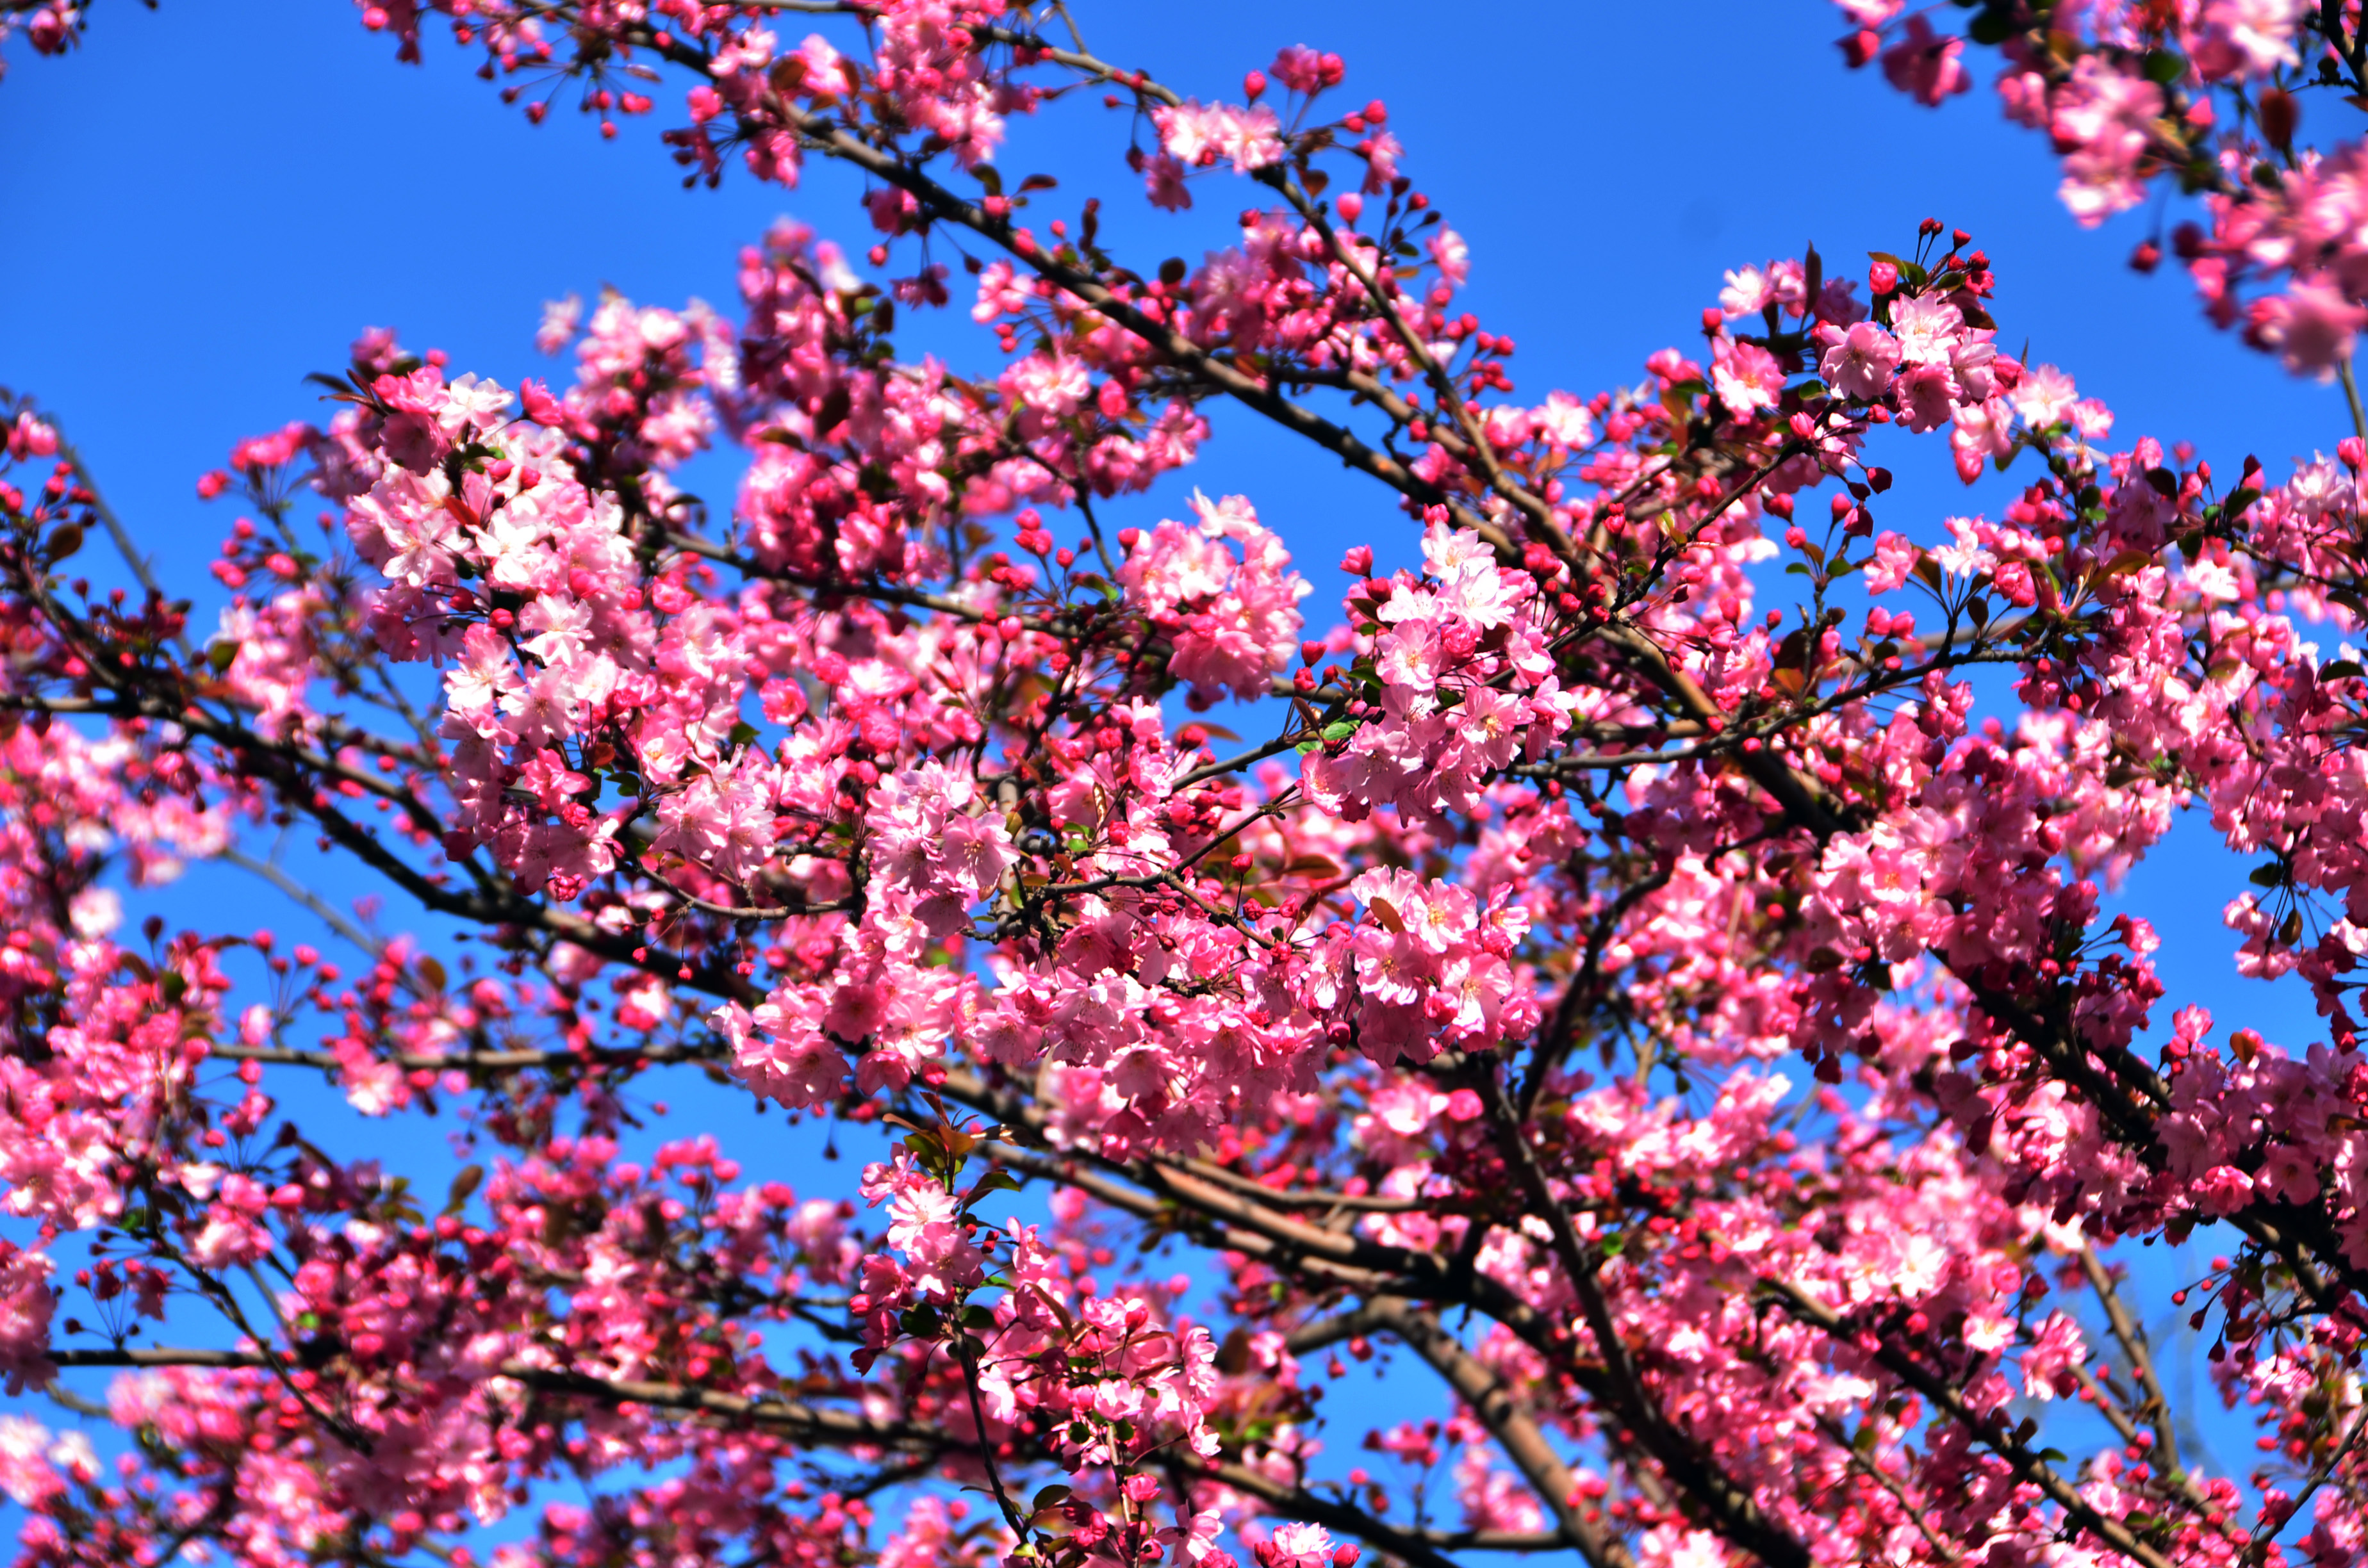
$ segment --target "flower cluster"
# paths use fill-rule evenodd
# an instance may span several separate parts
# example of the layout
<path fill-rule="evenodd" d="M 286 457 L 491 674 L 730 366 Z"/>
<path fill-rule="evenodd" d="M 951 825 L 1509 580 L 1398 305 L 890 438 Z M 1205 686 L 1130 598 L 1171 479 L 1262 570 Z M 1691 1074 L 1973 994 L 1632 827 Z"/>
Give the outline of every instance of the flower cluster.
<path fill-rule="evenodd" d="M 0 1414 L 0 1473 L 28 1568 L 165 1560 L 407 1562 L 541 1564 L 1351 1568 L 1364 1550 L 1447 1568 L 1464 1551 L 1575 1550 L 1599 1568 L 2062 1562 L 2200 1568 L 2351 1562 L 2368 1541 L 2360 1324 L 2368 1266 L 2368 1073 L 2355 997 L 2368 945 L 2368 436 L 2278 472 L 2126 434 L 2062 369 L 2002 354 L 1991 256 L 1937 219 L 1843 278 L 1817 253 L 1746 261 L 1626 388 L 1514 395 L 1512 341 L 1463 305 L 1474 254 L 1415 180 L 1389 105 L 1349 98 L 1341 57 L 1294 45 L 1217 101 L 1092 56 L 1064 8 L 983 0 L 861 0 L 787 47 L 778 7 L 410 1 L 363 9 L 411 57 L 436 19 L 540 120 L 556 76 L 607 129 L 682 88 L 670 145 L 693 184 L 842 160 L 864 175 L 860 255 L 784 222 L 740 256 L 736 306 L 553 303 L 537 338 L 574 376 L 499 381 L 365 334 L 323 420 L 238 440 L 197 490 L 231 509 L 205 611 L 87 559 L 114 520 L 57 426 L 28 403 L 0 415 L 0 1385 L 103 1411 L 120 1441 Z M 2215 228 L 2182 243 L 2215 311 L 2301 370 L 2338 367 L 2363 318 L 2347 154 L 2292 152 L 2302 71 L 2357 74 L 2356 19 L 2285 1 L 1976 6 L 1963 38 L 1891 0 L 1848 0 L 1850 56 L 1929 104 L 1958 96 L 1998 43 L 2009 109 L 2059 142 L 2075 211 L 2101 218 L 2170 173 L 2206 192 Z M 1252 496 L 1192 494 L 1147 528 L 1106 514 L 1197 459 L 1228 403 L 1370 484 L 1407 552 L 1359 543 L 1320 597 Z M 2186 819 L 2250 865 L 2224 916 L 2234 972 L 2308 988 L 2323 1039 L 2214 1020 L 2115 889 Z M 1194 181 L 1251 193 L 1185 260 L 1133 266 L 1043 176 L 1013 176 L 1041 108 L 1113 110 L 1135 222 L 1195 224 Z M 291 898 L 301 942 L 152 892 L 195 863 Z M 1385 1354 L 1437 1391 L 1345 1444 L 1325 1400 Z M 1983 514 L 1917 518 L 1873 450 L 1900 457 L 2009 488 Z M 2200 1449 L 2166 1306 L 2205 1343 L 2214 1448 Z M 977 355 L 901 352 L 899 324 L 957 301 Z M 2213 1261 L 2176 1281 L 2156 1262 L 2192 1238 Z M 80 17 L 45 7 L 29 28 L 52 53 Z M 703 1131 L 667 1131 L 692 1074 Z"/>
<path fill-rule="evenodd" d="M 2062 201 L 2087 226 L 2141 205 L 2154 181 L 2169 176 L 2203 197 L 2206 222 L 2179 223 L 2171 244 L 2191 270 L 2210 318 L 2281 358 L 2290 371 L 2330 379 L 2348 362 L 2368 306 L 2368 260 L 2358 219 L 2362 146 L 2338 143 L 2323 152 L 2297 142 L 2306 92 L 2316 103 L 2362 87 L 2358 25 L 2341 6 L 2319 7 L 2296 0 L 2175 0 L 2145 6 L 2081 7 L 2065 14 L 2044 7 L 1987 6 L 1969 40 L 1999 48 L 1997 90 L 2009 117 L 2048 136 L 2063 161 Z M 1930 105 L 1971 86 L 1965 40 L 1938 32 L 1927 13 L 1867 0 L 1841 0 L 1854 29 L 1842 47 L 1853 65 L 1879 57 L 1889 82 Z M 2139 244 L 2132 264 L 2150 271 L 2162 256 L 2161 233 Z"/>

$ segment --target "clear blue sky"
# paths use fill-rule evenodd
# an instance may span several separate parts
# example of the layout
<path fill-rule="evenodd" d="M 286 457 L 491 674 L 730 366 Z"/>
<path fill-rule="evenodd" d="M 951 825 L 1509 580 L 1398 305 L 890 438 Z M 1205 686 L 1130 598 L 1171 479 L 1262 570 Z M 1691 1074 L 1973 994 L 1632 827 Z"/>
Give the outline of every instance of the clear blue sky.
<path fill-rule="evenodd" d="M 0 99 L 0 194 L 12 240 L 0 253 L 0 385 L 37 394 L 83 448 L 112 500 L 172 578 L 194 586 L 232 514 L 196 502 L 191 484 L 239 437 L 323 414 L 301 376 L 336 366 L 359 328 L 381 324 L 506 383 L 558 369 L 531 350 L 541 301 L 612 284 L 644 302 L 732 301 L 734 254 L 784 211 L 860 247 L 869 238 L 843 173 L 818 167 L 794 194 L 733 174 L 721 192 L 682 192 L 656 139 L 677 99 L 609 144 L 569 114 L 532 130 L 433 37 L 426 70 L 395 65 L 393 46 L 334 1 L 165 0 L 157 12 L 103 0 L 86 48 L 60 62 L 13 50 Z M 1413 175 L 1472 243 L 1474 310 L 1520 344 L 1514 368 L 1524 399 L 1635 381 L 1649 351 L 1691 340 L 1725 268 L 1821 247 L 1830 271 L 1858 269 L 1867 250 L 1906 249 L 1924 215 L 1970 229 L 1997 260 L 2001 346 L 2065 367 L 2119 412 L 2116 437 L 2188 438 L 2222 465 L 2258 451 L 2273 470 L 2346 434 L 2337 392 L 2294 381 L 2203 323 L 2176 267 L 2142 278 L 2124 265 L 2151 212 L 2084 233 L 2053 199 L 2056 173 L 2044 140 L 2005 124 L 1986 88 L 1930 111 L 1839 62 L 1838 13 L 1820 0 L 1699 0 L 1646 6 L 1210 0 L 1186 6 L 1075 0 L 1095 51 L 1204 97 L 1237 95 L 1241 74 L 1294 41 L 1343 52 L 1353 98 L 1385 97 Z M 1176 509 L 1190 484 L 1250 494 L 1326 593 L 1345 543 L 1404 539 L 1388 498 L 1308 460 L 1247 416 L 1223 410 L 1205 461 L 1130 518 Z M 2175 1000 L 2200 999 L 2295 1048 L 2314 1038 L 2308 1000 L 2237 986 L 2218 915 L 2245 870 L 2206 842 L 2198 821 L 2135 878 L 2128 897 L 2164 931 Z M 1226 244 L 1226 216 L 1252 187 L 1208 181 L 1185 219 L 1144 211 L 1122 164 L 1123 118 L 1085 108 L 1047 128 L 1018 125 L 1005 171 L 1057 173 L 1064 208 L 1093 189 L 1110 197 L 1111 227 L 1139 264 Z M 1883 523 L 1929 540 L 1948 512 L 1971 510 L 1937 439 L 1902 449 Z M 958 315 L 924 340 L 978 364 L 992 347 Z M 249 893 L 218 874 L 193 880 L 187 903 Z M 378 1124 L 362 1140 L 416 1141 L 416 1124 Z"/>

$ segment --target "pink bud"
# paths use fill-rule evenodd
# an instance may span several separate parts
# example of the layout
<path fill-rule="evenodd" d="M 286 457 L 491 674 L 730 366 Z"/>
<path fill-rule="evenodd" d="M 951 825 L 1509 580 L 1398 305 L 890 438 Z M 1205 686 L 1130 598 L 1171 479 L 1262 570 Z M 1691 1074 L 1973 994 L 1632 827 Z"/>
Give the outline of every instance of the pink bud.
<path fill-rule="evenodd" d="M 1370 545 L 1360 544 L 1351 548 L 1344 553 L 1339 564 L 1341 571 L 1352 576 L 1362 577 L 1370 575 L 1372 563 L 1372 551 Z"/>

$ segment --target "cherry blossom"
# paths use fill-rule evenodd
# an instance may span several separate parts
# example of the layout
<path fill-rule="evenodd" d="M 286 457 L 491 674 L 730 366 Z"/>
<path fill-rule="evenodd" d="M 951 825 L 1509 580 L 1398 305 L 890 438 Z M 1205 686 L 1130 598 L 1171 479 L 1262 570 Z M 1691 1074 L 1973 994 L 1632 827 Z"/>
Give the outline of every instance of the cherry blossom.
<path fill-rule="evenodd" d="M 0 1477 L 28 1566 L 133 1562 L 968 1565 L 1454 1568 L 1479 1553 L 1574 1552 L 1592 1568 L 1833 1563 L 2332 1564 L 2368 1543 L 2360 1369 L 2368 1241 L 2368 1085 L 2356 999 L 2368 937 L 2366 431 L 2279 466 L 2126 434 L 2066 369 L 2007 356 L 1995 257 L 1939 219 L 1793 256 L 1741 258 L 1625 387 L 1515 390 L 1512 341 L 1463 304 L 1476 249 L 1415 181 L 1422 151 L 1338 54 L 1296 45 L 1199 98 L 1089 52 L 1073 7 L 927 0 L 810 7 L 439 4 L 363 7 L 405 61 L 445 30 L 525 117 L 655 118 L 689 183 L 796 182 L 819 159 L 864 176 L 847 247 L 784 221 L 741 253 L 729 305 L 564 297 L 540 322 L 541 366 L 470 368 L 365 332 L 312 423 L 233 440 L 195 488 L 230 517 L 200 604 L 102 554 L 118 524 L 53 413 L 10 402 L 0 489 Z M 2056 139 L 2075 213 L 2094 221 L 2182 178 L 2211 219 L 2178 244 L 2218 318 L 2302 372 L 2344 374 L 2361 317 L 2351 154 L 2289 152 L 2303 71 L 2358 87 L 2356 17 L 2277 1 L 1937 10 L 1848 0 L 1846 55 L 1930 104 L 1964 93 L 1997 47 L 2009 111 Z M 2204 1011 L 2116 889 L 2180 825 L 2247 858 L 2225 961 L 2313 998 L 2313 1039 Z M 1184 485 L 1227 404 L 1363 485 L 1372 528 L 1331 568 L 1276 501 Z M 1021 171 L 1058 100 L 1106 118 L 1113 192 L 1191 240 L 1116 255 L 1099 205 Z M 288 903 L 304 941 L 155 892 L 193 867 Z M 1896 449 L 2004 498 L 1916 513 L 1869 446 Z M 1394 1409 L 1360 1433 L 1325 1403 L 1386 1361 Z M 962 309 L 972 351 L 914 357 L 901 324 Z M 2193 1395 L 2150 1325 L 2170 1312 L 2209 1346 Z M 16 8 L 40 53 L 79 38 L 79 12 Z M 668 1102 L 692 1075 L 762 1133 Z"/>

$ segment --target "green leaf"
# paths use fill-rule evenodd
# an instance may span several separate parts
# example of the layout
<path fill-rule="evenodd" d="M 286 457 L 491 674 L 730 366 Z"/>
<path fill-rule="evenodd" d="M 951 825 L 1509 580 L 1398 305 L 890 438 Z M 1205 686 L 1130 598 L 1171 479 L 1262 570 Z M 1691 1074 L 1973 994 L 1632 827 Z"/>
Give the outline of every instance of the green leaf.
<path fill-rule="evenodd" d="M 1328 743 L 1343 741 L 1353 735 L 1359 726 L 1355 721 L 1340 720 L 1326 725 L 1323 733 L 1323 739 Z"/>
<path fill-rule="evenodd" d="M 2363 673 L 2362 664 L 2351 660 L 2338 660 L 2320 666 L 2317 672 L 2318 678 L 2323 682 L 2338 679 L 2361 677 Z"/>
<path fill-rule="evenodd" d="M 442 1212 L 446 1216 L 454 1216 L 461 1211 L 468 1199 L 483 1182 L 486 1171 L 481 1165 L 472 1164 L 462 1167 L 452 1178 Z"/>
<path fill-rule="evenodd" d="M 2008 16 L 1995 10 L 1986 10 L 1968 23 L 1967 39 L 1976 43 L 1994 46 L 2004 42 L 2015 30 Z"/>

